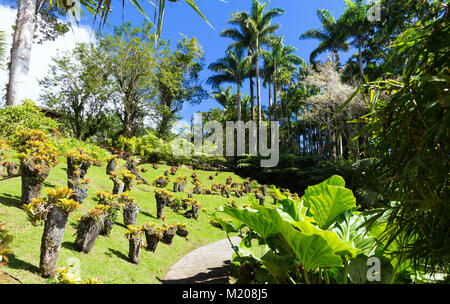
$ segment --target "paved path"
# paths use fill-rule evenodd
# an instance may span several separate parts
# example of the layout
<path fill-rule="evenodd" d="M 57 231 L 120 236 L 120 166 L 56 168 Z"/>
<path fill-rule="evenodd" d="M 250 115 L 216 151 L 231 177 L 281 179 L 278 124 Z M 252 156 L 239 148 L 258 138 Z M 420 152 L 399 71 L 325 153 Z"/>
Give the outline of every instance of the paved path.
<path fill-rule="evenodd" d="M 188 284 L 201 283 L 228 284 L 228 275 L 230 262 L 233 252 L 228 239 L 224 239 L 199 248 L 182 257 L 181 259 L 170 268 L 161 281 L 165 284 Z M 239 237 L 234 237 L 230 239 L 234 245 L 239 245 L 240 239 Z"/>

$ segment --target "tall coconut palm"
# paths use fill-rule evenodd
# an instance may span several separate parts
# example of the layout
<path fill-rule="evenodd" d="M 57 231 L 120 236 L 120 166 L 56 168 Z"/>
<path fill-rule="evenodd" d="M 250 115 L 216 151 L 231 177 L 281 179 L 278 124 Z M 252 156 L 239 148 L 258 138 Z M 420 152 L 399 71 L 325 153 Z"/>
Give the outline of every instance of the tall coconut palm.
<path fill-rule="evenodd" d="M 226 83 L 233 83 L 237 85 L 237 95 L 238 117 L 238 121 L 242 121 L 241 93 L 242 84 L 247 75 L 250 62 L 248 57 L 244 57 L 242 48 L 239 48 L 235 50 L 228 50 L 225 57 L 219 59 L 215 62 L 209 65 L 209 69 L 218 73 L 208 78 L 207 83 L 212 85 L 214 88 L 218 88 L 221 84 Z"/>
<path fill-rule="evenodd" d="M 283 41 L 283 37 L 273 39 L 269 46 L 270 50 L 263 53 L 264 63 L 264 68 L 263 75 L 265 84 L 269 87 L 269 113 L 271 118 L 278 99 L 279 86 L 280 82 L 278 78 L 282 69 L 284 73 L 289 72 L 294 73 L 298 68 L 298 66 L 304 64 L 304 61 L 299 57 L 294 54 L 296 48 L 289 46 L 284 46 Z M 271 102 L 271 89 L 273 83 L 273 108 Z"/>
<path fill-rule="evenodd" d="M 360 74 L 361 78 L 364 78 L 364 70 L 362 53 L 362 49 L 364 45 L 365 39 L 364 35 L 372 25 L 367 18 L 367 10 L 374 4 L 369 4 L 364 0 L 355 0 L 354 2 L 350 0 L 346 0 L 346 8 L 344 14 L 340 18 L 338 22 L 340 24 L 341 30 L 346 33 L 348 38 L 353 38 L 350 44 L 358 48 L 358 62 L 360 70 Z"/>
<path fill-rule="evenodd" d="M 348 37 L 340 26 L 340 24 L 331 15 L 329 11 L 325 9 L 317 9 L 317 15 L 322 24 L 322 30 L 314 29 L 309 30 L 300 36 L 300 40 L 309 39 L 318 39 L 320 42 L 319 46 L 313 50 L 310 56 L 310 62 L 314 63 L 317 56 L 326 52 L 331 51 L 333 55 L 333 62 L 339 64 L 339 51 L 348 51 L 349 47 L 348 43 L 345 41 Z"/>
<path fill-rule="evenodd" d="M 224 116 L 228 119 L 232 118 L 233 120 L 236 119 L 237 110 L 236 107 L 237 94 L 233 94 L 232 90 L 232 86 L 230 86 L 225 89 L 224 89 L 220 86 L 219 88 L 214 91 L 212 91 L 211 97 L 215 99 L 224 109 L 223 112 Z"/>
<path fill-rule="evenodd" d="M 229 37 L 236 41 L 231 46 L 246 48 L 249 50 L 249 56 L 253 57 L 255 69 L 258 116 L 258 123 L 260 123 L 262 114 L 261 107 L 260 61 L 259 60 L 263 52 L 262 46 L 270 43 L 273 32 L 274 33 L 280 28 L 280 24 L 270 24 L 273 18 L 284 14 L 284 10 L 280 8 L 275 8 L 265 11 L 268 2 L 262 3 L 257 0 L 252 0 L 252 7 L 250 13 L 246 12 L 238 12 L 234 13 L 228 23 L 238 26 L 238 29 L 233 29 L 222 32 L 222 36 Z"/>

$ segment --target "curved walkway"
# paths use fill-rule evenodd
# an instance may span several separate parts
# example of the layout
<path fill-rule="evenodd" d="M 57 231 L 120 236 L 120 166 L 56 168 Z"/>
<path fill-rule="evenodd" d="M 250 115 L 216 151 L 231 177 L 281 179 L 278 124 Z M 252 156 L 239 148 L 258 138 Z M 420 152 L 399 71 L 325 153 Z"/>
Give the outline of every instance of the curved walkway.
<path fill-rule="evenodd" d="M 233 251 L 227 238 L 201 247 L 196 249 L 184 256 L 170 268 L 161 281 L 165 284 L 189 284 L 202 283 L 227 284 L 228 282 L 229 266 Z M 234 237 L 230 239 L 235 246 L 239 245 L 240 239 L 239 237 Z"/>

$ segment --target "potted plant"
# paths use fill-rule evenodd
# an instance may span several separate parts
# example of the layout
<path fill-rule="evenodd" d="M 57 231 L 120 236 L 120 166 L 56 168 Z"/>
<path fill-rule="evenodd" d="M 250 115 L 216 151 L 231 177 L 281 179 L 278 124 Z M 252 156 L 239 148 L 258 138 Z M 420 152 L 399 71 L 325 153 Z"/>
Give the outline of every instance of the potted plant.
<path fill-rule="evenodd" d="M 143 226 L 144 234 L 145 232 L 147 246 L 146 249 L 148 251 L 155 252 L 157 248 L 158 244 L 161 239 L 163 234 L 163 230 L 160 228 L 156 227 L 156 223 L 145 223 Z"/>
<path fill-rule="evenodd" d="M 59 251 L 69 215 L 76 209 L 82 206 L 71 198 L 75 194 L 73 190 L 66 188 L 55 188 L 50 190 L 46 190 L 47 194 L 47 198 L 35 198 L 25 209 L 29 218 L 34 222 L 40 221 L 44 222 L 44 230 L 41 240 L 40 265 L 41 276 L 45 278 L 52 277 L 56 274 Z"/>
<path fill-rule="evenodd" d="M 88 192 L 87 184 L 89 183 L 89 179 L 86 178 L 87 171 L 97 156 L 96 152 L 88 153 L 84 148 L 78 147 L 76 150 L 67 152 L 66 156 L 67 158 L 67 172 L 68 188 L 74 190 L 75 192 L 73 199 L 81 204 L 87 196 Z"/>
<path fill-rule="evenodd" d="M 120 194 L 119 193 L 118 199 L 119 203 L 123 205 L 123 219 L 125 227 L 130 225 L 135 226 L 137 221 L 137 217 L 139 212 L 139 205 L 135 202 L 135 198 L 130 196 L 129 197 L 129 192 L 124 192 Z"/>
<path fill-rule="evenodd" d="M 109 192 L 99 191 L 96 193 L 98 204 L 108 206 L 107 215 L 104 220 L 102 229 L 99 234 L 105 236 L 109 236 L 116 221 L 119 213 L 123 206 L 122 204 L 118 202 L 118 196 Z"/>
<path fill-rule="evenodd" d="M 168 205 L 170 201 L 170 198 L 174 195 L 165 189 L 156 189 L 154 190 L 155 196 L 155 198 L 157 206 L 157 218 L 160 219 L 161 219 L 164 206 Z"/>
<path fill-rule="evenodd" d="M 154 187 L 163 188 L 165 188 L 168 184 L 170 180 L 170 178 L 169 177 L 160 175 L 160 176 L 155 177 L 155 179 L 153 179 L 153 183 L 152 183 Z"/>
<path fill-rule="evenodd" d="M 109 206 L 98 204 L 89 212 L 80 218 L 79 223 L 78 223 L 76 239 L 74 245 L 77 251 L 85 253 L 89 253 L 93 247 L 98 236 L 104 224 L 104 221 L 108 214 Z"/>
<path fill-rule="evenodd" d="M 110 178 L 113 183 L 113 188 L 112 192 L 113 194 L 117 195 L 123 192 L 124 188 L 124 184 L 121 178 L 120 177 L 120 171 L 111 171 L 109 175 Z"/>
<path fill-rule="evenodd" d="M 164 227 L 162 236 L 161 241 L 163 243 L 167 245 L 171 245 L 177 229 L 177 225 L 175 224 L 173 224 L 167 227 Z"/>
<path fill-rule="evenodd" d="M 51 142 L 47 141 L 47 135 L 41 131 L 33 130 L 21 130 L 16 133 L 15 138 L 12 143 L 12 145 L 18 152 L 17 156 L 20 161 L 20 168 L 22 183 L 22 204 L 27 204 L 31 202 L 31 199 L 39 197 L 43 184 L 50 172 L 50 168 L 55 166 L 58 162 L 58 156 L 56 147 Z"/>
<path fill-rule="evenodd" d="M 111 174 L 111 172 L 115 171 L 116 167 L 118 164 L 118 157 L 117 155 L 113 155 L 107 158 L 106 174 L 109 175 Z"/>
<path fill-rule="evenodd" d="M 140 260 L 141 252 L 141 248 L 143 244 L 142 239 L 143 230 L 142 226 L 137 226 L 129 225 L 127 226 L 128 230 L 125 232 L 125 236 L 129 241 L 129 252 L 128 257 L 131 262 L 135 264 L 139 264 Z"/>
<path fill-rule="evenodd" d="M 189 231 L 187 229 L 187 224 L 183 223 L 178 223 L 177 226 L 176 234 L 182 237 L 187 237 L 189 233 Z"/>

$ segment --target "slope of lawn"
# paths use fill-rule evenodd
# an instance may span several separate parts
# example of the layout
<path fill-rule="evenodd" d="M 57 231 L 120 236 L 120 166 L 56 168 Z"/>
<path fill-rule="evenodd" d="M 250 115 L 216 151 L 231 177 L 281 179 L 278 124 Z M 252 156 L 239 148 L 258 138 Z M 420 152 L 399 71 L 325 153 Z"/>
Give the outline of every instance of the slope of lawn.
<path fill-rule="evenodd" d="M 60 252 L 58 264 L 59 267 L 67 266 L 68 259 L 74 257 L 80 259 L 81 269 L 81 278 L 98 277 L 103 283 L 158 283 L 170 266 L 187 253 L 201 246 L 226 237 L 225 233 L 209 224 L 210 216 L 204 212 L 200 212 L 198 221 L 185 218 L 182 214 L 178 214 L 166 207 L 163 214 L 167 217 L 164 221 L 156 219 L 156 204 L 153 191 L 154 187 L 146 185 L 135 185 L 131 192 L 140 206 L 140 213 L 138 217 L 138 225 L 148 222 L 154 222 L 158 224 L 187 223 L 187 227 L 190 233 L 186 239 L 176 236 L 171 246 L 159 243 L 156 253 L 147 252 L 143 247 L 141 253 L 141 261 L 139 265 L 134 265 L 127 260 L 128 252 L 128 240 L 123 236 L 126 229 L 123 225 L 123 218 L 121 213 L 113 230 L 109 237 L 99 236 L 90 254 L 79 253 L 74 250 L 73 244 L 75 240 L 77 219 L 90 210 L 95 206 L 95 192 L 100 190 L 111 191 L 113 186 L 105 172 L 105 164 L 101 167 L 91 166 L 87 175 L 91 180 L 88 198 L 84 202 L 82 208 L 71 214 L 66 229 Z M 13 252 L 10 256 L 10 262 L 2 269 L 25 283 L 45 283 L 46 279 L 41 278 L 39 274 L 39 262 L 41 238 L 44 226 L 34 226 L 28 221 L 25 213 L 20 207 L 21 183 L 20 177 L 0 179 L 0 221 L 8 223 L 7 227 L 14 236 L 12 247 Z M 227 176 L 232 176 L 234 182 L 243 182 L 241 178 L 230 172 L 220 172 L 217 177 L 214 172 L 195 170 L 203 186 L 208 187 L 212 184 L 224 183 Z M 52 170 L 45 183 L 44 189 L 59 186 L 67 187 L 66 165 L 63 159 L 60 164 Z M 225 197 L 214 195 L 194 195 L 201 203 L 203 208 L 207 208 L 209 213 L 214 211 L 228 201 Z M 151 183 L 152 179 L 170 167 L 162 165 L 156 170 L 150 165 L 143 165 L 138 168 L 146 167 L 148 171 L 140 174 Z M 191 192 L 193 187 L 190 183 L 192 170 L 180 168 L 175 176 L 170 175 L 172 181 L 179 175 L 189 176 L 189 182 L 186 187 L 186 192 Z M 237 203 L 243 203 L 247 201 L 247 196 L 238 199 L 233 196 Z M 187 197 L 187 193 L 176 193 L 175 197 Z M 210 175 L 214 175 L 214 180 L 208 180 Z M 166 188 L 171 190 L 172 183 Z M 43 190 L 41 196 L 47 194 Z"/>

